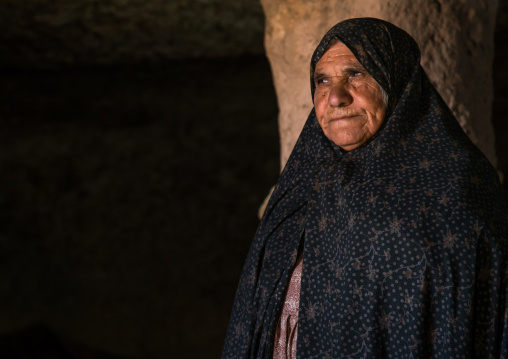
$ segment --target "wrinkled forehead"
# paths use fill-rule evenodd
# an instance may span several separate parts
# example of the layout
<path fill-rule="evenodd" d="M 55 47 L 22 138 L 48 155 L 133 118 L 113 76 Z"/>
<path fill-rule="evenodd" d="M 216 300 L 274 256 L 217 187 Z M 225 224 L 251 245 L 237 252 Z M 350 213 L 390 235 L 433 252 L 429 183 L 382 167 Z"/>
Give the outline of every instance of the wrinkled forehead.
<path fill-rule="evenodd" d="M 371 18 L 349 19 L 331 28 L 323 38 L 313 54 L 311 61 L 311 88 L 313 96 L 315 88 L 312 80 L 316 65 L 327 50 L 337 42 L 341 42 L 348 47 L 359 62 L 390 96 L 399 97 L 413 72 L 415 66 L 419 65 L 420 53 L 416 42 L 403 30 L 385 21 Z"/>

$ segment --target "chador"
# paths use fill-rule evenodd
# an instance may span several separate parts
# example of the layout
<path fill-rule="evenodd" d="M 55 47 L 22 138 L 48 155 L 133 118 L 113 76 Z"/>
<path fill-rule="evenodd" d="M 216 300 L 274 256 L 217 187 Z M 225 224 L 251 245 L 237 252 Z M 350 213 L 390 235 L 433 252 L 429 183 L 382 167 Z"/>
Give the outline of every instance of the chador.
<path fill-rule="evenodd" d="M 314 106 L 270 199 L 247 257 L 238 288 L 221 358 L 474 358 L 508 358 L 508 325 L 507 287 L 508 265 L 508 210 L 496 171 L 464 133 L 450 110 L 430 82 L 420 64 L 420 51 L 415 41 L 404 31 L 382 20 L 361 17 L 336 24 L 322 39 L 311 59 L 311 90 Z"/>

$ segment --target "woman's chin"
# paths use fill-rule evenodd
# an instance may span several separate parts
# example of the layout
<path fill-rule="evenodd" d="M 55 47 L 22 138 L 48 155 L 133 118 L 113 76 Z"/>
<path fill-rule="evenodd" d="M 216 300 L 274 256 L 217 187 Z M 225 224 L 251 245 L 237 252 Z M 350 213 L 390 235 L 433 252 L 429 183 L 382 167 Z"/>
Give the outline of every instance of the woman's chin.
<path fill-rule="evenodd" d="M 350 151 L 359 147 L 369 139 L 363 134 L 350 134 L 348 135 L 343 133 L 335 136 L 327 136 L 331 141 L 346 151 Z"/>

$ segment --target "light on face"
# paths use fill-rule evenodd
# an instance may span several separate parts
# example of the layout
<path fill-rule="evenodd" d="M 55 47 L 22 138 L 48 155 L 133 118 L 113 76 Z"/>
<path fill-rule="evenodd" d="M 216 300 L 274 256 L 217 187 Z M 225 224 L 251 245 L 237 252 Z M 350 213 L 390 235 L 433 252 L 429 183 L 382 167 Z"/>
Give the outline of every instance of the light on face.
<path fill-rule="evenodd" d="M 384 120 L 386 110 L 387 96 L 385 100 L 382 89 L 370 74 L 366 71 L 346 45 L 339 42 L 329 48 L 323 55 L 316 65 L 314 73 L 314 83 L 315 87 L 314 100 L 316 115 L 324 133 L 329 139 L 342 148 L 348 151 L 359 147 L 370 139 L 380 128 Z"/>

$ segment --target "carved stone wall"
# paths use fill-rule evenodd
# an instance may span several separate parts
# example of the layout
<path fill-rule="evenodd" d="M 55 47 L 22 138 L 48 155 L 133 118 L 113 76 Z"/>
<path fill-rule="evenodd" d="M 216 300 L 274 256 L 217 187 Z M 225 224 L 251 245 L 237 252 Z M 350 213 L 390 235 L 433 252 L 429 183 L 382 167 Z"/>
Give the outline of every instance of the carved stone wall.
<path fill-rule="evenodd" d="M 284 166 L 312 106 L 309 87 L 309 64 L 312 53 L 319 40 L 331 26 L 347 18 L 360 17 L 374 17 L 387 20 L 404 29 L 416 39 L 422 51 L 422 65 L 427 72 L 431 80 L 457 117 L 465 131 L 495 166 L 494 134 L 491 122 L 491 107 L 493 99 L 492 68 L 494 49 L 494 30 L 498 1 L 494 0 L 455 0 L 451 1 L 401 0 L 261 0 L 266 17 L 265 47 L 272 69 L 280 109 L 279 122 L 281 145 L 281 164 Z"/>
<path fill-rule="evenodd" d="M 146 0 L 5 0 L 0 3 L 0 67 L 51 67 L 67 65 L 126 64 L 137 62 L 157 62 L 170 59 L 201 57 L 235 56 L 245 54 L 262 54 L 263 14 L 258 0 L 225 1 L 217 0 Z"/>

